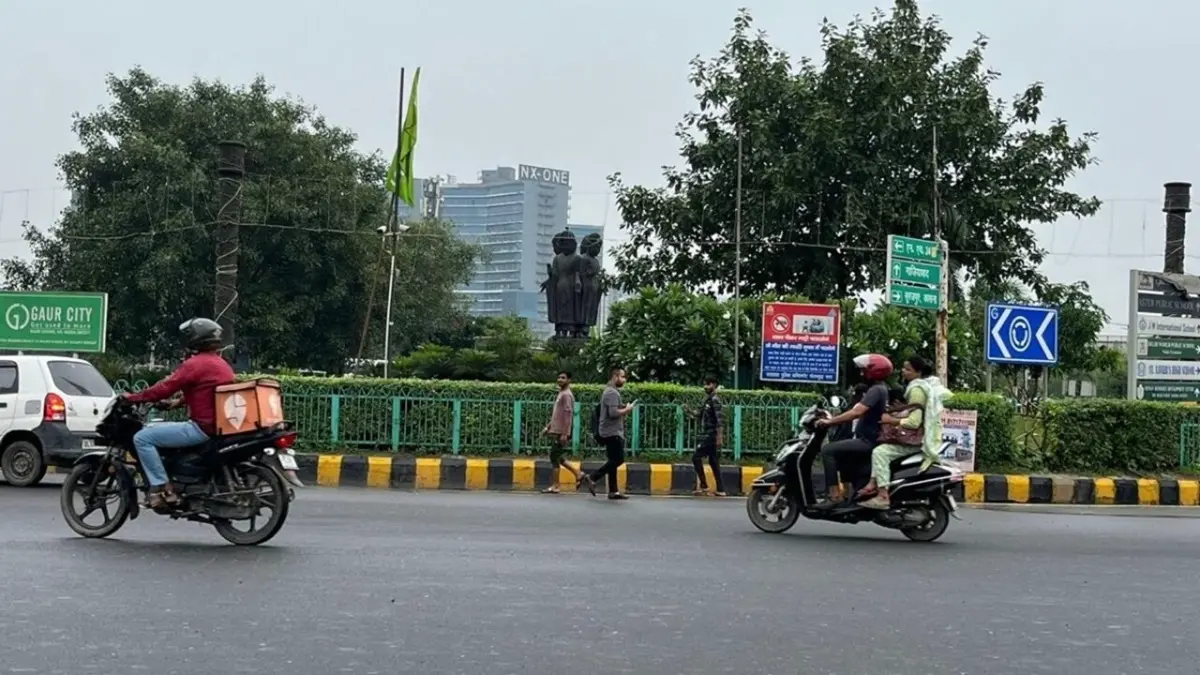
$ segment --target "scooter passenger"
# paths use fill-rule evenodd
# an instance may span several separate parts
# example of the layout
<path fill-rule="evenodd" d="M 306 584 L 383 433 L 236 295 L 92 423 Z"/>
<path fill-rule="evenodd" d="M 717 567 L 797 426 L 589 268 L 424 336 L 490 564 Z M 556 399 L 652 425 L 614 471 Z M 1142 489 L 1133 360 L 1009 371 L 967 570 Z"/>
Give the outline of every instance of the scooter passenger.
<path fill-rule="evenodd" d="M 919 357 L 913 355 L 902 364 L 901 374 L 906 383 L 904 413 L 886 413 L 883 418 L 884 432 L 872 456 L 872 480 L 858 493 L 858 497 L 874 496 L 860 505 L 864 507 L 883 510 L 890 508 L 890 497 L 888 487 L 891 481 L 891 463 L 897 459 L 924 452 L 927 458 L 921 470 L 936 460 L 942 432 L 941 418 L 942 402 L 951 394 L 933 374 L 933 367 Z"/>
<path fill-rule="evenodd" d="M 845 498 L 840 479 L 846 477 L 853 485 L 855 477 L 865 474 L 881 430 L 881 421 L 889 402 L 889 392 L 885 381 L 894 372 L 894 366 L 888 358 L 879 354 L 862 354 L 853 359 L 868 387 L 861 400 L 846 411 L 838 415 L 817 421 L 817 426 L 826 427 L 856 421 L 853 438 L 829 443 L 822 449 L 822 458 L 829 503 L 837 503 Z"/>

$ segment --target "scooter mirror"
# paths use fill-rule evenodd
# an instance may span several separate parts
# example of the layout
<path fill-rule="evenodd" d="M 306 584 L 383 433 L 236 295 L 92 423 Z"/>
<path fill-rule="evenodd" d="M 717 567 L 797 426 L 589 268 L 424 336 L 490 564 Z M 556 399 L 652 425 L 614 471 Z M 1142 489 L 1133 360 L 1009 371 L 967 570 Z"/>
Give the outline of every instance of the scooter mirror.
<path fill-rule="evenodd" d="M 829 401 L 832 407 L 840 407 L 842 402 L 841 397 L 834 395 L 830 397 Z"/>

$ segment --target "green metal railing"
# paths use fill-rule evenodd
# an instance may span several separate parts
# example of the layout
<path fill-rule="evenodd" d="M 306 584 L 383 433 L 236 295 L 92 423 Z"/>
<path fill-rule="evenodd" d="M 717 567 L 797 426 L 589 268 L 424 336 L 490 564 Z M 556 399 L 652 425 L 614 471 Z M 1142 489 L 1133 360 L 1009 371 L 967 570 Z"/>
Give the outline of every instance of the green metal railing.
<path fill-rule="evenodd" d="M 1185 469 L 1200 468 L 1200 424 L 1192 422 L 1180 424 L 1179 442 L 1180 446 L 1180 452 L 1179 467 Z"/>
<path fill-rule="evenodd" d="M 363 392 L 332 393 L 284 388 L 284 413 L 297 429 L 302 450 L 349 448 L 371 451 L 466 454 L 532 454 L 544 452 L 546 443 L 541 433 L 550 417 L 553 399 L 521 400 L 380 395 Z M 695 409 L 682 403 L 639 403 L 626 422 L 627 446 L 630 453 L 688 453 L 696 446 L 701 428 Z M 724 405 L 724 446 L 737 458 L 771 453 L 798 423 L 801 407 Z M 573 418 L 573 450 L 597 447 L 586 431 L 594 401 L 576 402 Z M 146 384 L 117 382 L 116 390 L 141 390 Z"/>

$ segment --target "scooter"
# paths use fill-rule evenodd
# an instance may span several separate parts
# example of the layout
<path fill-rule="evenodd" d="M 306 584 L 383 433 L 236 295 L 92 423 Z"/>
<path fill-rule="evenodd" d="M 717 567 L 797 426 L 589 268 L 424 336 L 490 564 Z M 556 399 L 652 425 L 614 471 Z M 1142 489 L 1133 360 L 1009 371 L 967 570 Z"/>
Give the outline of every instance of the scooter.
<path fill-rule="evenodd" d="M 828 428 L 815 426 L 818 419 L 830 417 L 827 406 L 840 407 L 840 399 L 834 395 L 829 400 L 810 407 L 800 418 L 800 425 L 793 437 L 782 444 L 775 457 L 776 468 L 764 473 L 753 482 L 747 498 L 747 512 L 752 523 L 763 532 L 778 534 L 790 530 L 801 516 L 814 520 L 824 520 L 850 524 L 868 522 L 899 531 L 910 540 L 917 542 L 934 542 L 945 533 L 951 516 L 957 518 L 958 505 L 952 494 L 952 487 L 966 477 L 957 467 L 936 463 L 921 472 L 924 455 L 918 454 L 897 460 L 892 465 L 892 481 L 888 484 L 891 508 L 885 511 L 863 507 L 853 491 L 848 499 L 836 504 L 819 504 L 813 487 L 812 467 L 828 434 Z M 945 457 L 953 442 L 943 442 L 938 456 Z"/>

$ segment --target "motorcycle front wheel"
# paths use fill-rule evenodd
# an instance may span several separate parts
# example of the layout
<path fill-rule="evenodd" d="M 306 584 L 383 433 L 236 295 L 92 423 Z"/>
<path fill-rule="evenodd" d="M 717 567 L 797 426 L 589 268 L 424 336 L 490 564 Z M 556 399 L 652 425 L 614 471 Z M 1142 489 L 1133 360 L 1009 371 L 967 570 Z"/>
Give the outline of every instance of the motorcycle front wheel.
<path fill-rule="evenodd" d="M 241 546 L 253 546 L 265 543 L 274 537 L 284 525 L 289 511 L 290 501 L 288 493 L 289 489 L 285 482 L 276 471 L 264 465 L 253 464 L 235 469 L 245 486 L 245 496 L 237 499 L 244 499 L 252 514 L 249 518 L 233 520 L 227 519 L 216 520 L 213 524 L 218 533 L 230 543 Z M 260 520 L 263 509 L 270 509 L 270 515 Z M 248 529 L 239 529 L 244 524 Z"/>
<path fill-rule="evenodd" d="M 85 463 L 74 466 L 64 480 L 60 497 L 61 511 L 68 525 L 75 533 L 88 538 L 102 538 L 110 536 L 122 527 L 130 515 L 134 496 L 122 486 L 116 474 L 109 472 L 106 463 Z M 95 524 L 89 523 L 88 518 L 96 513 L 102 517 Z"/>
<path fill-rule="evenodd" d="M 757 487 L 752 489 L 747 498 L 746 506 L 748 515 L 752 523 L 760 530 L 767 533 L 778 534 L 786 532 L 794 526 L 800 515 L 800 508 L 793 495 L 785 492 L 778 500 L 773 511 L 769 507 L 775 496 L 771 494 L 765 488 Z"/>

